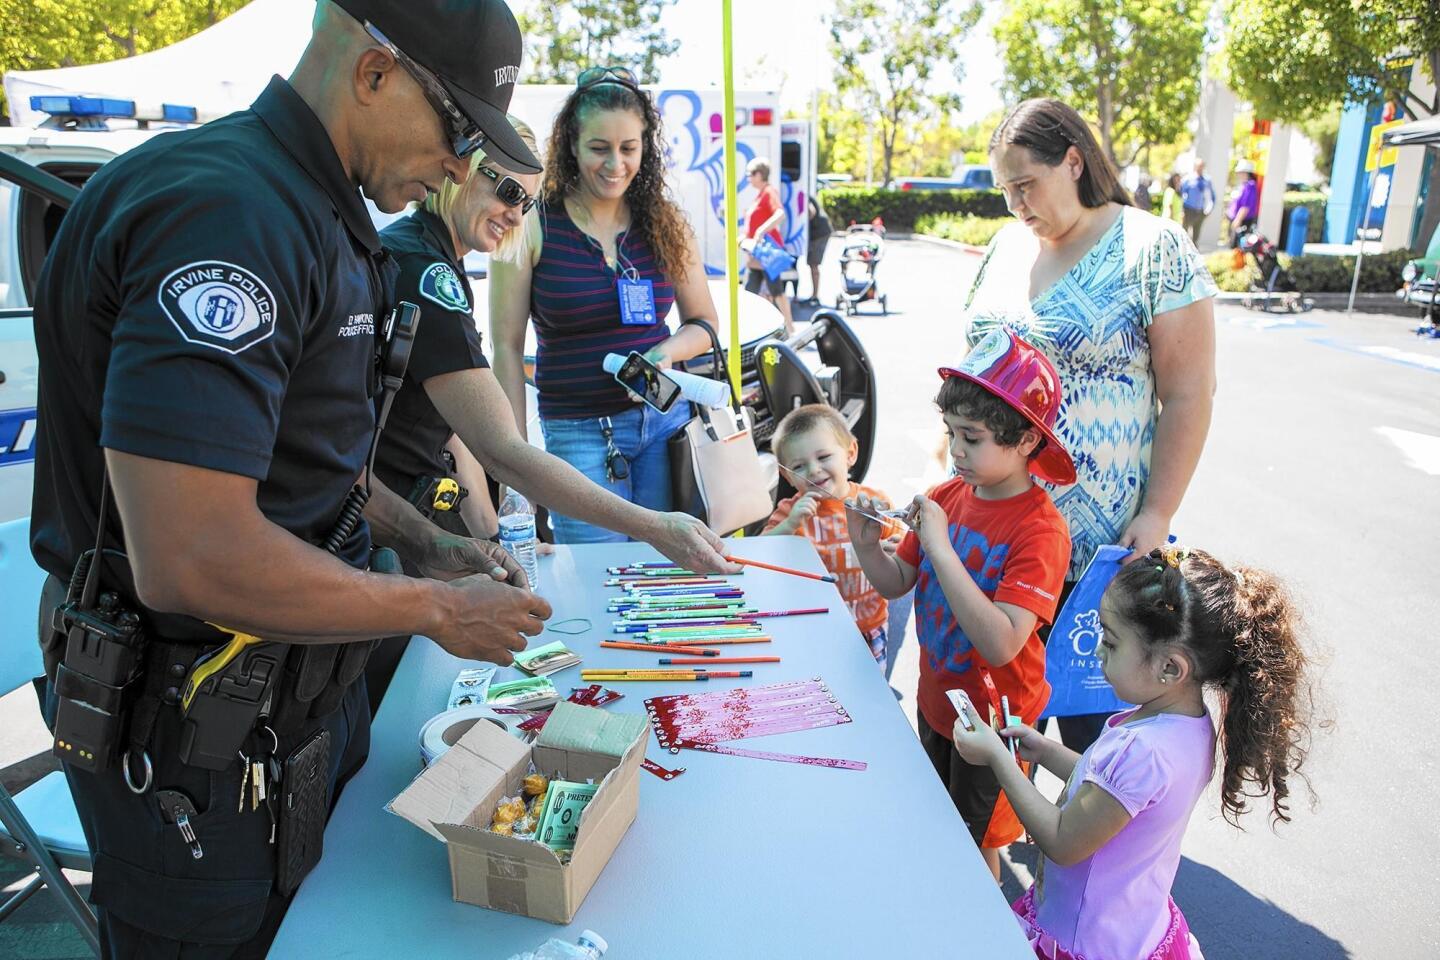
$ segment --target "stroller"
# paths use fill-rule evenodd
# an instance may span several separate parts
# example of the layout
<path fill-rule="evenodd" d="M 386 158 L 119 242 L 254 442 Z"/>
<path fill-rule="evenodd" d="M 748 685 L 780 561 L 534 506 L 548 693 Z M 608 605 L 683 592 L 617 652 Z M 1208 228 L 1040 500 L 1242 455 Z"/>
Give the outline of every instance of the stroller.
<path fill-rule="evenodd" d="M 884 256 L 884 226 L 878 219 L 870 224 L 851 224 L 845 232 L 840 261 L 843 285 L 843 292 L 836 296 L 836 310 L 844 309 L 847 315 L 857 314 L 859 304 L 868 301 L 878 302 L 883 314 L 888 314 L 887 296 L 879 294 L 875 269 Z"/>
<path fill-rule="evenodd" d="M 1235 254 L 1238 268 L 1247 256 L 1252 257 L 1260 274 L 1259 281 L 1251 281 L 1250 292 L 1242 301 L 1246 308 L 1253 308 L 1258 300 L 1261 309 L 1266 312 L 1285 312 L 1292 313 L 1308 311 L 1314 307 L 1314 299 L 1303 296 L 1293 278 L 1278 260 L 1278 248 L 1251 225 L 1240 236 Z"/>

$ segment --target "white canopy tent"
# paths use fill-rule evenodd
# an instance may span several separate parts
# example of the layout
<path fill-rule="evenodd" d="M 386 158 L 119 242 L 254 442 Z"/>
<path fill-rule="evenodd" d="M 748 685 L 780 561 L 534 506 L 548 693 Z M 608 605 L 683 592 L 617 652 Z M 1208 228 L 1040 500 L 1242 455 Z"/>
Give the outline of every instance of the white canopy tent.
<path fill-rule="evenodd" d="M 310 0 L 255 0 L 215 25 L 173 45 L 130 58 L 89 65 L 43 70 L 6 72 L 3 81 L 12 123 L 17 126 L 38 126 L 47 116 L 31 109 L 30 98 L 37 95 L 87 95 L 129 100 L 145 105 L 168 103 L 196 107 L 202 119 L 209 119 L 248 107 L 274 74 L 289 75 L 308 41 L 314 6 Z"/>
<path fill-rule="evenodd" d="M 1440 148 L 1440 117 L 1431 117 L 1400 126 L 1383 133 L 1381 145 L 1383 149 L 1404 146 L 1426 146 Z M 1353 312 L 1364 254 L 1364 242 L 1357 231 L 1357 254 L 1347 312 Z M 1374 196 L 1376 179 L 1372 180 L 1365 210 L 1367 215 L 1374 202 Z"/>

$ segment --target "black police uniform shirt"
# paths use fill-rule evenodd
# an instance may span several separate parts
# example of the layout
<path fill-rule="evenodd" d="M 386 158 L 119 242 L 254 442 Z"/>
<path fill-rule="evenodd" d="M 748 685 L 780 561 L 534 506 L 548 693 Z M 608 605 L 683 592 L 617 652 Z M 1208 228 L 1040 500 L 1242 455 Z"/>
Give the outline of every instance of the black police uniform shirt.
<path fill-rule="evenodd" d="M 374 424 L 373 378 L 376 326 L 385 296 L 381 245 L 366 208 L 317 116 L 286 81 L 276 76 L 252 107 L 192 130 L 163 134 L 105 165 L 86 185 L 67 214 L 39 277 L 34 320 L 40 375 L 31 547 L 40 567 L 67 579 L 79 554 L 93 544 L 104 448 L 254 478 L 259 509 L 272 522 L 312 544 L 324 540 L 365 463 Z M 368 557 L 369 533 L 363 521 L 341 550 L 341 559 L 361 567 Z"/>
<path fill-rule="evenodd" d="M 377 454 L 376 475 L 395 492 L 406 499 L 412 496 L 417 480 L 449 475 L 442 450 L 453 430 L 426 394 L 423 381 L 445 374 L 489 366 L 472 312 L 473 294 L 461 261 L 456 259 L 448 229 L 438 216 L 422 208 L 386 227 L 380 234 L 383 245 L 399 266 L 395 298 L 415 303 L 421 312 L 405 379 L 393 403 Z"/>

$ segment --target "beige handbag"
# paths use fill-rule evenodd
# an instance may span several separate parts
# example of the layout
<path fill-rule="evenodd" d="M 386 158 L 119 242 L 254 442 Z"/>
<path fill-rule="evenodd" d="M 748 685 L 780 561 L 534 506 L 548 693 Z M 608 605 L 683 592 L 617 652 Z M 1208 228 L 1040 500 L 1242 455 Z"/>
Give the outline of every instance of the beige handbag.
<path fill-rule="evenodd" d="M 773 509 L 770 483 L 754 441 L 750 410 L 743 408 L 737 412 L 728 407 L 714 408 L 698 407 L 696 415 L 686 426 L 683 432 L 699 496 L 704 505 L 706 521 L 713 530 L 723 536 L 768 517 Z"/>
<path fill-rule="evenodd" d="M 743 406 L 737 411 L 728 406 L 714 408 L 692 405 L 696 415 L 669 440 L 674 508 L 701 518 L 717 533 L 725 535 L 767 518 L 774 508 L 773 492 L 777 485 L 773 456 L 758 454 L 753 434 L 753 415 Z M 724 377 L 723 356 L 718 337 L 704 324 L 698 324 L 709 331 L 712 343 L 712 376 Z"/>

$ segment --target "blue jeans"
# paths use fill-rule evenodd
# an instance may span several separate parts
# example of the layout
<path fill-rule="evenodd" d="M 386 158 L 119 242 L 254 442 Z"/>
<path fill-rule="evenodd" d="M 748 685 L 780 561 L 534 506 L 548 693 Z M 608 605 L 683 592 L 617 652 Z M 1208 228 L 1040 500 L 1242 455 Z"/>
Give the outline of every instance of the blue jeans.
<path fill-rule="evenodd" d="M 625 480 L 608 481 L 606 467 L 606 441 L 601 431 L 600 418 L 570 419 L 540 419 L 547 451 L 569 463 L 591 480 L 632 503 L 658 511 L 669 511 L 672 507 L 671 475 L 667 441 L 691 419 L 691 406 L 682 400 L 663 415 L 643 403 L 610 418 L 614 445 L 629 463 L 629 475 Z M 627 541 L 627 536 L 551 511 L 550 516 L 556 542 L 562 544 Z"/>

